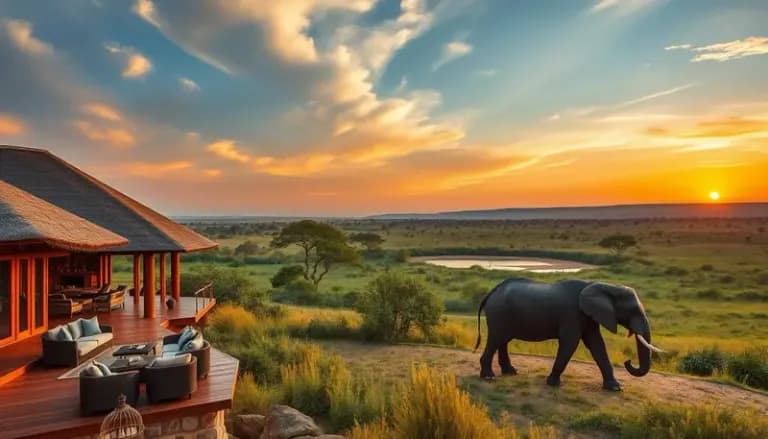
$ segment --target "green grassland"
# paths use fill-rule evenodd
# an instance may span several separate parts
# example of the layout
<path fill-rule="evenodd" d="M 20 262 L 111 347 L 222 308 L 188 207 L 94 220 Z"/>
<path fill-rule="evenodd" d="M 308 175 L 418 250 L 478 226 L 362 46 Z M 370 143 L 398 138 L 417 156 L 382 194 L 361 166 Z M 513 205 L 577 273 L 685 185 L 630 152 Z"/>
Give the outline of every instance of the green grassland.
<path fill-rule="evenodd" d="M 369 281 L 386 269 L 399 270 L 421 279 L 444 299 L 447 310 L 447 320 L 465 331 L 458 344 L 465 347 L 473 343 L 477 324 L 474 308 L 462 301 L 467 290 L 487 291 L 504 278 L 522 276 L 544 281 L 554 281 L 576 277 L 629 285 L 636 289 L 649 314 L 656 344 L 669 352 L 656 359 L 656 368 L 674 369 L 675 359 L 688 351 L 713 346 L 729 352 L 739 352 L 754 345 L 768 342 L 768 219 L 721 220 L 542 221 L 376 221 L 356 220 L 334 221 L 345 232 L 373 231 L 386 238 L 381 253 L 365 255 L 357 266 L 342 266 L 330 272 L 320 285 L 324 305 L 343 306 L 343 295 L 364 290 Z M 282 223 L 255 223 L 251 224 L 192 224 L 197 230 L 217 240 L 221 245 L 213 261 L 201 262 L 195 254 L 185 258 L 184 271 L 194 270 L 199 265 L 212 263 L 233 267 L 248 274 L 259 290 L 270 290 L 269 278 L 284 264 L 297 261 L 295 249 L 273 250 L 268 245 Z M 630 234 L 637 238 L 638 246 L 627 251 L 620 260 L 586 272 L 543 274 L 486 270 L 478 268 L 454 269 L 400 261 L 402 251 L 410 254 L 471 253 L 528 255 L 571 255 L 586 262 L 594 258 L 614 259 L 609 251 L 598 246 L 600 239 L 614 233 Z M 634 342 L 621 335 L 606 334 L 612 360 L 621 363 L 634 352 Z M 531 343 L 513 342 L 510 351 L 552 355 L 556 348 L 555 342 Z M 253 254 L 232 256 L 234 249 L 248 240 L 259 245 Z M 118 261 L 116 278 L 129 283 L 128 261 Z M 586 359 L 590 356 L 582 348 L 576 358 Z"/>

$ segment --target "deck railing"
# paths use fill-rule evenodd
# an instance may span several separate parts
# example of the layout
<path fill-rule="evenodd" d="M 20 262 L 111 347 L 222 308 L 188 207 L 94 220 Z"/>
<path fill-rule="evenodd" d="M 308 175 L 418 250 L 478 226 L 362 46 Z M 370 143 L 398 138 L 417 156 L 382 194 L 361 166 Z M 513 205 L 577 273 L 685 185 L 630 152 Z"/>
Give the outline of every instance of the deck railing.
<path fill-rule="evenodd" d="M 213 288 L 213 282 L 209 282 L 206 284 L 193 294 L 195 298 L 196 312 L 195 310 L 196 315 L 199 311 L 199 310 L 207 306 L 210 301 L 214 299 Z"/>

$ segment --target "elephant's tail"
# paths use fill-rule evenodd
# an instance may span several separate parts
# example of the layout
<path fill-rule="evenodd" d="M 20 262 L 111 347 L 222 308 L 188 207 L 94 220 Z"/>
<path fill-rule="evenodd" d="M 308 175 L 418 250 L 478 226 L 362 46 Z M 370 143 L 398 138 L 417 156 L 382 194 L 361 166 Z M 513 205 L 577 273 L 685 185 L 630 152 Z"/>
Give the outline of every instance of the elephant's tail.
<path fill-rule="evenodd" d="M 476 352 L 480 345 L 481 341 L 481 315 L 482 311 L 485 306 L 487 301 L 496 289 L 495 288 L 489 292 L 483 299 L 480 304 L 478 309 L 477 322 L 477 340 L 473 352 Z"/>

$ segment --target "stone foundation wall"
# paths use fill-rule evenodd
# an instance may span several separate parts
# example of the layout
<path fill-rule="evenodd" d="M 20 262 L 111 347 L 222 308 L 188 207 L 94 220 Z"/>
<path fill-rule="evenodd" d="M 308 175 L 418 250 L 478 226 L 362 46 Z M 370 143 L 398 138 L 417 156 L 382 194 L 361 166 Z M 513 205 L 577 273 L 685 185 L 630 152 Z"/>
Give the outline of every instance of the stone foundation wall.
<path fill-rule="evenodd" d="M 218 411 L 198 416 L 184 416 L 165 419 L 159 422 L 145 424 L 145 428 L 144 439 L 227 439 L 228 436 L 225 425 L 225 418 L 224 411 Z M 91 436 L 82 436 L 76 439 L 98 439 L 98 435 Z"/>

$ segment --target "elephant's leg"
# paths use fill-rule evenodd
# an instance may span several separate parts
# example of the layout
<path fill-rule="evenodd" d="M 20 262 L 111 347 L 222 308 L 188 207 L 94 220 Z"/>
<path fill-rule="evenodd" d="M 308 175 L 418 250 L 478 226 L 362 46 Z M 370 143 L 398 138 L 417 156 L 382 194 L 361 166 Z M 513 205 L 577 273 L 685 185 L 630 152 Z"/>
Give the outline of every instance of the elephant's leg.
<path fill-rule="evenodd" d="M 605 343 L 600 332 L 599 326 L 596 326 L 592 329 L 587 330 L 583 336 L 583 340 L 600 370 L 603 378 L 603 388 L 607 390 L 616 391 L 621 391 L 621 384 L 615 379 L 614 372 L 608 356 Z"/>
<path fill-rule="evenodd" d="M 560 386 L 560 377 L 574 353 L 581 338 L 577 335 L 573 336 L 568 336 L 561 336 L 559 339 L 559 345 L 556 358 L 550 375 L 547 378 L 547 384 L 551 386 Z"/>
<path fill-rule="evenodd" d="M 489 330 L 489 334 L 484 351 L 480 359 L 481 370 L 480 377 L 489 380 L 494 379 L 495 375 L 492 369 L 492 364 L 493 356 L 498 349 L 501 343 L 498 338 L 493 336 Z"/>
<path fill-rule="evenodd" d="M 516 375 L 517 373 L 516 369 L 512 366 L 508 352 L 508 346 L 509 340 L 503 343 L 502 343 L 498 350 L 498 360 L 500 367 L 502 375 Z"/>

